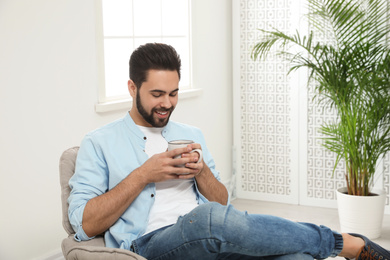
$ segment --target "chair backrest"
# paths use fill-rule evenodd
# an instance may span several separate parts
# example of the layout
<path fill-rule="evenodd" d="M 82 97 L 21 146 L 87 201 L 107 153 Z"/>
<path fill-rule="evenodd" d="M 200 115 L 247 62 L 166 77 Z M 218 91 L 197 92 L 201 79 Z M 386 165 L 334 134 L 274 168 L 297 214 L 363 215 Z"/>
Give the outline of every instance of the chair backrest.
<path fill-rule="evenodd" d="M 78 242 L 73 238 L 74 231 L 69 221 L 68 214 L 68 208 L 69 206 L 67 201 L 70 194 L 69 180 L 74 175 L 77 155 L 80 147 L 73 147 L 64 151 L 60 158 L 59 166 L 61 190 L 62 212 L 62 223 L 65 230 L 69 236 L 62 241 L 62 249 L 65 259 L 85 259 L 96 260 L 101 259 L 124 260 L 146 260 L 145 258 L 134 253 L 129 250 L 114 248 L 106 248 L 103 236 L 97 236 L 90 240 Z"/>
<path fill-rule="evenodd" d="M 65 230 L 69 235 L 75 233 L 69 221 L 68 214 L 68 208 L 69 206 L 67 201 L 70 194 L 69 180 L 73 175 L 75 171 L 75 166 L 77 155 L 79 149 L 80 148 L 76 146 L 65 150 L 60 158 L 59 166 L 60 180 L 61 190 L 62 212 L 62 223 Z"/>

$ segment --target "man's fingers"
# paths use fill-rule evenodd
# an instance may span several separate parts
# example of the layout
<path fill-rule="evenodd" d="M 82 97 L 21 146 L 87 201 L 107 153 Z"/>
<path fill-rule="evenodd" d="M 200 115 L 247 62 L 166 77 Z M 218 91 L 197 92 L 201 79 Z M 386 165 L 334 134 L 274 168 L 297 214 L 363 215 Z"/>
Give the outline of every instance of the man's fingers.
<path fill-rule="evenodd" d="M 169 150 L 167 155 L 172 158 L 185 153 L 188 153 L 192 150 L 191 146 L 186 146 L 188 147 L 174 149 L 170 151 Z"/>

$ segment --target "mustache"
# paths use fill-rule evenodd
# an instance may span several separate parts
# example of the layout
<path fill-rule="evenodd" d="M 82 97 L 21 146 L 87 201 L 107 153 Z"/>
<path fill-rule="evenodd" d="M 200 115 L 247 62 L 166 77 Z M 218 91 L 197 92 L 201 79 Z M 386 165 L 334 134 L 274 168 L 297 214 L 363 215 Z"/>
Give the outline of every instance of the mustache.
<path fill-rule="evenodd" d="M 164 112 L 172 112 L 174 108 L 173 106 L 170 108 L 153 108 L 153 111 Z"/>

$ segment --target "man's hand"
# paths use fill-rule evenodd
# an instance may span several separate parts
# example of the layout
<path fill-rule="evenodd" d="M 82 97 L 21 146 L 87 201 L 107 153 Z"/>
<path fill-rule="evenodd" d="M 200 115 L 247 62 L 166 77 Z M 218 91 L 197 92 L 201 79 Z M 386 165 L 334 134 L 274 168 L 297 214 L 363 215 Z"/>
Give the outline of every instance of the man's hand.
<path fill-rule="evenodd" d="M 191 153 L 186 153 L 181 156 L 186 158 L 190 158 L 191 162 L 187 163 L 185 166 L 190 169 L 196 171 L 190 175 L 180 175 L 179 178 L 191 178 L 195 177 L 199 191 L 210 201 L 215 201 L 221 204 L 226 205 L 228 200 L 228 193 L 225 186 L 217 180 L 207 165 L 203 161 L 197 163 L 199 156 L 200 155 L 195 152 Z M 201 149 L 200 144 L 191 144 L 191 149 Z"/>
<path fill-rule="evenodd" d="M 146 184 L 160 182 L 172 179 L 176 179 L 181 178 L 185 179 L 192 178 L 196 175 L 200 173 L 203 168 L 203 161 L 196 163 L 199 158 L 199 154 L 195 152 L 189 153 L 194 149 L 201 148 L 199 144 L 191 144 L 184 148 L 180 148 L 169 151 L 163 153 L 157 154 L 148 159 L 139 169 L 139 170 L 143 172 L 142 176 Z M 177 165 L 185 165 L 185 167 L 177 167 Z M 181 155 L 181 158 L 174 158 Z"/>
<path fill-rule="evenodd" d="M 177 176 L 182 179 L 186 179 L 195 177 L 200 174 L 203 171 L 204 167 L 204 162 L 202 158 L 202 160 L 198 162 L 199 158 L 199 154 L 197 152 L 194 152 L 190 153 L 186 153 L 182 154 L 182 158 L 187 158 L 190 160 L 189 162 L 185 164 L 185 167 L 189 169 L 191 169 L 194 171 L 190 174 L 186 175 L 183 175 Z M 195 143 L 188 146 L 192 147 L 190 151 L 196 149 L 201 149 L 201 145 Z"/>

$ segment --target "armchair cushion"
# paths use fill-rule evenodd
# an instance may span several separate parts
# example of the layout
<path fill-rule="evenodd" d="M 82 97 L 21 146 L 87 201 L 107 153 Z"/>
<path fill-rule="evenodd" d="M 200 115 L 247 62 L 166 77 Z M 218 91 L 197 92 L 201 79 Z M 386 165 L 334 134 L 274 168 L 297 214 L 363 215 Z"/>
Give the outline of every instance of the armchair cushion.
<path fill-rule="evenodd" d="M 146 259 L 130 251 L 124 249 L 110 248 L 105 247 L 104 239 L 100 236 L 95 238 L 91 240 L 78 242 L 73 239 L 73 234 L 67 238 L 63 240 L 62 245 L 62 250 L 64 255 L 66 259 L 79 260 L 79 259 L 88 260 L 104 260 L 108 259 L 123 260 L 146 260 Z"/>

